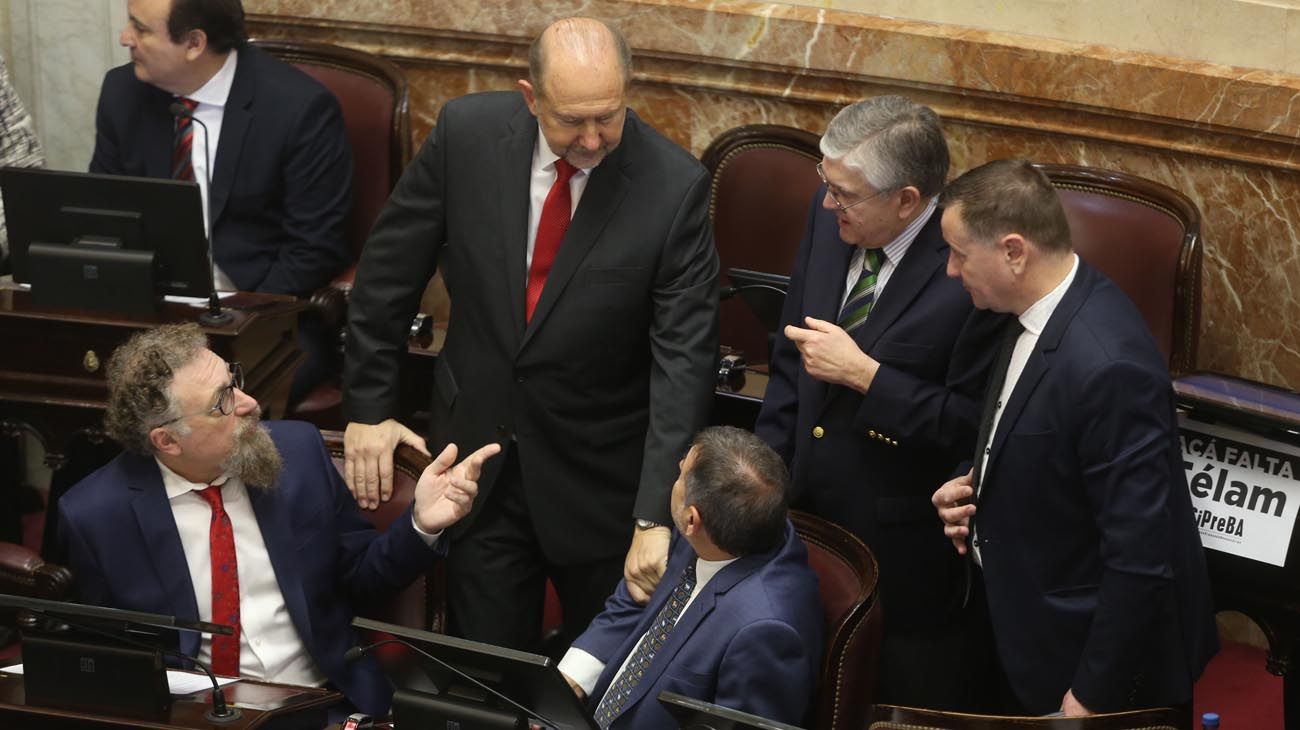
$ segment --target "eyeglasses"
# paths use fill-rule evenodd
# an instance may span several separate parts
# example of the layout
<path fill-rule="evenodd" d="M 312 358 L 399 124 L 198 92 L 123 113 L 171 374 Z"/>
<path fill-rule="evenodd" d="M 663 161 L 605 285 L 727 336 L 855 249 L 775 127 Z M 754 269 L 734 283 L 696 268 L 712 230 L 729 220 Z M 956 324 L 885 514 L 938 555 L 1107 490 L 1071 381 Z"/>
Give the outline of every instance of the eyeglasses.
<path fill-rule="evenodd" d="M 179 416 L 157 424 L 155 428 L 165 426 L 193 415 L 230 415 L 234 410 L 234 390 L 244 388 L 244 376 L 240 363 L 234 362 L 228 365 L 231 380 L 226 386 L 222 388 L 214 405 L 208 411 Z"/>
<path fill-rule="evenodd" d="M 885 190 L 881 190 L 871 195 L 862 198 L 854 202 L 847 204 L 842 203 L 835 192 L 835 186 L 828 181 L 824 173 L 822 163 L 816 163 L 816 170 L 821 180 L 827 187 L 827 194 L 835 205 L 839 211 L 843 212 L 858 205 L 888 192 Z"/>

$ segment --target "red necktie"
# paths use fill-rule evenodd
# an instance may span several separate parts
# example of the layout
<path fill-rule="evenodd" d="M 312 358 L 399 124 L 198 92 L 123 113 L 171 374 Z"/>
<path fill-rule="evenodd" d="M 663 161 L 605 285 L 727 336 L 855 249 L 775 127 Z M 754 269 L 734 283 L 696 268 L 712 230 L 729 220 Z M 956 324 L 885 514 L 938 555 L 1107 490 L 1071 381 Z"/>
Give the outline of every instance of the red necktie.
<path fill-rule="evenodd" d="M 224 509 L 220 485 L 211 485 L 205 489 L 195 491 L 208 502 L 212 510 L 209 535 L 210 543 L 212 606 L 211 622 L 233 626 L 235 632 L 230 636 L 213 635 L 211 643 L 212 660 L 211 667 L 214 673 L 230 676 L 239 676 L 240 627 L 240 604 L 237 565 L 232 524 Z"/>
<path fill-rule="evenodd" d="M 191 181 L 195 179 L 192 163 L 193 121 L 192 116 L 178 116 L 175 120 L 174 142 L 171 171 L 173 179 Z M 192 114 L 198 106 L 198 102 L 187 98 L 179 98 L 178 102 L 184 105 Z"/>
<path fill-rule="evenodd" d="M 555 161 L 556 179 L 545 200 L 538 225 L 526 290 L 526 321 L 530 320 L 539 300 L 548 275 L 570 222 L 572 206 L 569 180 L 578 170 L 562 158 Z"/>

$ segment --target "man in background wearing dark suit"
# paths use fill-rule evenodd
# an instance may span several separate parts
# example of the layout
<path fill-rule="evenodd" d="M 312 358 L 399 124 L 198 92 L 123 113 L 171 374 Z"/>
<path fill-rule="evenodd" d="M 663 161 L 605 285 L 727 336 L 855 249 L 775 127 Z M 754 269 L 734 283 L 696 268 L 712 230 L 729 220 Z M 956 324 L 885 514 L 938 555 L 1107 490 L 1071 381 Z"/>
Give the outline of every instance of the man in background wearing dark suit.
<path fill-rule="evenodd" d="M 809 566 L 806 548 L 786 515 L 790 480 L 781 458 L 752 433 L 724 425 L 701 432 L 682 462 L 671 500 L 674 534 L 666 576 L 644 608 L 635 602 L 622 582 L 603 610 L 570 649 L 558 666 L 580 697 L 585 697 L 599 727 L 621 730 L 653 730 L 677 725 L 656 698 L 665 690 L 786 723 L 802 723 L 817 680 L 823 646 L 823 614 L 816 576 Z"/>
<path fill-rule="evenodd" d="M 429 277 L 440 267 L 452 300 L 451 321 L 434 371 L 431 444 L 498 441 L 506 452 L 485 471 L 476 510 L 453 534 L 449 587 L 452 625 L 463 636 L 504 646 L 537 646 L 546 577 L 557 587 L 569 639 L 595 616 L 621 577 L 637 600 L 647 600 L 665 567 L 669 538 L 669 497 L 675 465 L 708 415 L 717 356 L 717 263 L 708 216 L 709 176 L 696 159 L 646 125 L 625 106 L 631 56 L 621 35 L 598 20 L 561 19 L 545 30 L 530 50 L 529 81 L 519 81 L 520 91 L 474 94 L 446 103 L 432 134 L 399 182 L 365 246 L 350 304 L 345 375 L 346 452 L 348 482 L 363 505 L 375 506 L 390 493 L 392 451 L 400 439 L 423 447 L 422 439 L 398 423 L 399 373 L 412 316 Z"/>
<path fill-rule="evenodd" d="M 217 288 L 305 296 L 327 283 L 351 263 L 342 228 L 351 203 L 351 154 L 337 100 L 329 91 L 305 74 L 246 43 L 241 0 L 127 0 L 129 19 L 119 39 L 131 52 L 132 63 L 107 72 L 99 98 L 91 172 L 197 181 L 203 193 L 205 216 L 210 217 Z M 318 319 L 302 317 L 299 342 L 308 356 L 295 378 L 289 402 L 297 402 L 320 378 L 338 368 L 331 341 Z M 206 127 L 171 113 L 175 104 L 185 105 Z"/>
<path fill-rule="evenodd" d="M 197 324 L 166 326 L 138 333 L 116 350 L 107 367 L 108 399 L 104 428 L 126 451 L 74 487 L 62 500 L 60 534 L 81 602 L 230 625 L 236 632 L 227 638 L 180 631 L 180 651 L 209 664 L 216 673 L 301 685 L 329 685 L 345 694 L 352 705 L 372 715 L 385 713 L 393 689 L 370 658 L 347 664 L 343 654 L 357 642 L 350 624 L 356 610 L 407 586 L 443 552 L 441 531 L 469 512 L 482 463 L 499 450 L 495 443 L 483 447 L 453 468 L 457 450 L 449 448 L 421 475 L 412 504 L 381 536 L 363 517 L 343 483 L 315 426 L 296 421 L 259 422 L 259 404 L 244 391 L 238 363 L 227 363 L 210 350 Z"/>
<path fill-rule="evenodd" d="M 949 251 L 940 231 L 936 197 L 946 180 L 950 157 L 939 119 L 932 110 L 897 96 L 871 98 L 845 108 L 832 120 L 820 144 L 824 157 L 818 168 L 826 184 L 814 201 L 796 261 L 772 362 L 771 376 L 756 430 L 791 466 L 795 506 L 849 528 L 871 548 L 880 563 L 881 599 L 886 608 L 878 701 L 896 704 L 947 709 L 969 709 L 971 684 L 964 672 L 963 568 L 938 532 L 940 525 L 928 501 L 936 479 L 947 479 L 970 454 L 975 436 L 979 402 L 990 361 L 995 318 L 975 311 L 966 292 L 943 274 Z"/>
<path fill-rule="evenodd" d="M 1073 253 L 1068 222 L 1051 182 L 1028 162 L 1002 159 L 965 173 L 944 191 L 943 232 L 951 247 L 948 275 L 959 278 L 979 308 L 1012 314 L 990 379 L 972 472 L 944 484 L 932 497 L 956 551 L 973 557 L 973 601 L 987 608 L 995 643 L 1003 713 L 1043 714 L 1059 710 L 1068 716 L 1166 706 L 1183 707 L 1189 727 L 1192 685 L 1218 646 L 1205 564 L 1184 475 L 1169 372 L 1142 317 L 1123 291 Z"/>

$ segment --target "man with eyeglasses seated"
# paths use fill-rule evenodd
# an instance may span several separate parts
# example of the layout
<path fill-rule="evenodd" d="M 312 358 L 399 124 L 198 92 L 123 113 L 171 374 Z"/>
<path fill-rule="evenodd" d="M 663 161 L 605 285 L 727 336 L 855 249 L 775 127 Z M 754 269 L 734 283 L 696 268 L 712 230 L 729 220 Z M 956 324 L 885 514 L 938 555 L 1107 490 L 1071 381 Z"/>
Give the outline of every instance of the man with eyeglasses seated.
<path fill-rule="evenodd" d="M 231 638 L 180 633 L 180 650 L 212 667 L 219 674 L 338 689 L 358 710 L 381 715 L 388 707 L 393 689 L 370 659 L 345 664 L 344 653 L 356 643 L 351 626 L 355 606 L 409 586 L 444 551 L 439 535 L 471 509 L 482 464 L 500 449 L 491 443 L 454 466 L 456 446 L 449 446 L 420 477 L 412 506 L 381 535 L 365 520 L 333 464 L 318 431 L 309 424 L 288 421 L 259 423 L 259 405 L 242 388 L 242 372 L 212 352 L 196 324 L 165 326 L 135 334 L 111 356 L 107 370 L 109 394 L 104 428 L 126 451 L 74 487 L 61 499 L 60 532 L 81 602 L 226 624 L 236 628 Z"/>
<path fill-rule="evenodd" d="M 944 709 L 969 709 L 977 696 L 964 668 L 969 636 L 964 627 L 964 568 L 942 536 L 929 500 L 934 484 L 947 480 L 973 451 L 983 388 L 995 349 L 993 338 L 1000 316 L 975 311 L 968 293 L 944 275 L 949 251 L 942 235 L 936 197 L 946 182 L 950 159 L 940 120 L 932 110 L 896 95 L 853 103 L 834 116 L 820 142 L 823 159 L 817 168 L 824 184 L 812 202 L 795 265 L 770 368 L 771 376 L 756 430 L 791 466 L 795 506 L 848 528 L 871 548 L 878 560 L 885 615 L 877 702 Z"/>

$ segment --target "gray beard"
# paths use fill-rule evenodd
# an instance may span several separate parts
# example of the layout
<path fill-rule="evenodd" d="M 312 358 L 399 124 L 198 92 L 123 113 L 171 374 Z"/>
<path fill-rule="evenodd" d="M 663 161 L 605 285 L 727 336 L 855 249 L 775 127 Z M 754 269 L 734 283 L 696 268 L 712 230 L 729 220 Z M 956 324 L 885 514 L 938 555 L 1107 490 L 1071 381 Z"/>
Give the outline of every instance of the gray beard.
<path fill-rule="evenodd" d="M 265 424 L 259 423 L 260 419 L 257 413 L 244 418 L 239 425 L 235 437 L 235 446 L 222 465 L 226 473 L 243 481 L 247 486 L 272 489 L 277 485 L 278 477 L 284 463 L 273 441 Z"/>

